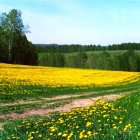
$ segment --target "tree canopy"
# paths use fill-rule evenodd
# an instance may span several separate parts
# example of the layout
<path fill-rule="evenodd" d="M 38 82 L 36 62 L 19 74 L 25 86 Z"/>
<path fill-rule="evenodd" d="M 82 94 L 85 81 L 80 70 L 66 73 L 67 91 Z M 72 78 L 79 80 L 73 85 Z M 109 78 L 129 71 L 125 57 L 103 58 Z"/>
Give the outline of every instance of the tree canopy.
<path fill-rule="evenodd" d="M 8 13 L 2 13 L 0 16 L 0 49 L 2 50 L 2 54 L 0 56 L 0 61 L 3 62 L 15 63 L 22 64 L 37 64 L 37 54 L 36 49 L 37 48 L 33 47 L 32 43 L 28 41 L 25 34 L 28 32 L 29 32 L 28 27 L 23 24 L 22 17 L 21 18 L 22 14 L 21 10 L 13 9 Z M 33 62 L 29 62 L 33 59 L 29 57 L 33 57 L 34 55 L 34 61 Z M 30 58 L 27 60 L 25 62 L 25 58 Z M 30 54 L 33 53 L 33 55 Z M 5 56 L 3 55 L 4 53 L 5 55 Z M 30 55 L 28 56 L 25 55 Z"/>

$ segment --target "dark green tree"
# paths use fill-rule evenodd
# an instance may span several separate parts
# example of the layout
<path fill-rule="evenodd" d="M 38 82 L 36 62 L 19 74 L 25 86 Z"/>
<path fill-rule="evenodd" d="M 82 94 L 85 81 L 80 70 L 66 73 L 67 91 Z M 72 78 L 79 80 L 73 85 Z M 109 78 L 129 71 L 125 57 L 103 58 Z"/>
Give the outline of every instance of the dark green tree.
<path fill-rule="evenodd" d="M 0 26 L 0 62 L 8 62 L 8 45 L 6 39 L 6 37 L 7 39 L 6 34 L 2 28 Z"/>
<path fill-rule="evenodd" d="M 64 67 L 65 61 L 65 59 L 64 54 L 58 53 L 56 55 L 55 53 L 56 65 L 58 67 Z"/>
<path fill-rule="evenodd" d="M 82 68 L 86 67 L 87 59 L 87 54 L 84 52 L 78 52 L 77 56 L 78 60 L 78 67 L 82 67 Z"/>
<path fill-rule="evenodd" d="M 98 59 L 98 55 L 97 55 L 93 53 L 91 53 L 88 58 L 88 62 L 87 60 L 88 66 L 89 68 L 93 68 L 96 69 L 98 64 L 97 65 Z"/>
<path fill-rule="evenodd" d="M 17 32 L 21 35 L 23 35 L 27 32 L 28 32 L 27 28 L 24 25 L 22 21 L 21 15 L 22 15 L 20 10 L 12 9 L 8 14 L 6 13 L 2 13 L 0 16 L 0 24 L 1 28 L 5 31 L 7 37 L 8 47 L 9 45 L 8 50 L 8 59 L 10 63 L 11 61 L 11 55 L 13 44 L 14 39 Z"/>
<path fill-rule="evenodd" d="M 77 55 L 68 55 L 65 59 L 65 66 L 68 67 L 78 67 L 78 59 Z"/>

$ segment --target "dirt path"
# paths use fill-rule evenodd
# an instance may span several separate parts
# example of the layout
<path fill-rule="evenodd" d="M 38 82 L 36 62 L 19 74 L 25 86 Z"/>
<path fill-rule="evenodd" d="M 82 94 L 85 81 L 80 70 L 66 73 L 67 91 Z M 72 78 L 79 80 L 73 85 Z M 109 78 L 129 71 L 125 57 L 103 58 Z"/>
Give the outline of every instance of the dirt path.
<path fill-rule="evenodd" d="M 34 115 L 41 115 L 46 116 L 50 113 L 55 112 L 64 112 L 69 111 L 74 108 L 79 107 L 84 107 L 88 105 L 96 103 L 96 101 L 101 100 L 107 101 L 114 100 L 118 99 L 119 98 L 123 95 L 125 94 L 118 94 L 120 95 L 115 94 L 111 94 L 111 95 L 100 96 L 92 98 L 80 99 L 75 99 L 74 101 L 74 99 L 69 103 L 59 107 L 57 107 L 53 109 L 44 109 L 40 108 L 42 109 L 38 109 L 34 110 L 36 109 L 27 110 L 21 114 L 16 113 L 12 113 L 4 115 L 1 115 L 0 118 L 3 119 L 15 119 L 24 118 Z M 57 96 L 53 98 L 54 100 L 57 99 L 63 99 L 71 97 L 72 96 L 67 95 L 69 96 Z M 75 96 L 77 96 L 76 94 Z"/>
<path fill-rule="evenodd" d="M 41 98 L 37 99 L 33 98 L 29 100 L 17 100 L 13 102 L 4 103 L 0 103 L 0 107 L 5 106 L 3 107 L 7 106 L 20 105 L 25 104 L 23 105 L 27 104 L 40 103 L 43 101 L 47 101 L 46 102 L 48 101 L 49 104 L 50 101 L 54 101 L 63 99 L 67 99 L 77 97 L 86 96 L 94 94 L 101 93 L 99 92 L 93 91 L 95 92 L 87 92 L 76 94 L 65 95 L 61 95 L 49 98 Z M 111 92 L 113 95 L 114 90 L 108 90 L 104 92 L 109 93 Z M 131 92 L 127 92 L 127 93 L 131 93 L 134 91 L 129 91 Z"/>
<path fill-rule="evenodd" d="M 76 97 L 84 96 L 87 95 L 96 94 L 99 92 L 85 92 L 81 94 L 69 95 L 61 95 L 50 98 L 40 98 L 39 100 L 35 99 L 29 100 L 17 100 L 14 102 L 4 103 L 0 103 L 0 107 L 4 106 L 19 105 L 26 104 L 35 103 L 39 103 L 43 101 L 53 101 L 62 99 L 66 99 Z"/>

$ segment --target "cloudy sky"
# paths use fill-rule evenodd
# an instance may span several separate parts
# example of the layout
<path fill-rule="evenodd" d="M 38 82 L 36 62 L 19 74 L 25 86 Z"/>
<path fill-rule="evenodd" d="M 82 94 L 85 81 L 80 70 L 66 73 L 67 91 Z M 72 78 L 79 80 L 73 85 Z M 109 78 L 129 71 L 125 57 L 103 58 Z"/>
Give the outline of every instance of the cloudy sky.
<path fill-rule="evenodd" d="M 27 35 L 28 39 L 34 43 L 42 43 L 49 44 L 53 43 L 62 44 L 97 44 L 104 45 L 113 44 L 117 44 L 125 42 L 140 42 L 140 0 L 0 0 L 0 13 L 5 12 L 9 12 L 12 8 L 17 9 L 22 11 L 22 15 L 23 23 L 30 26 L 31 33 Z"/>

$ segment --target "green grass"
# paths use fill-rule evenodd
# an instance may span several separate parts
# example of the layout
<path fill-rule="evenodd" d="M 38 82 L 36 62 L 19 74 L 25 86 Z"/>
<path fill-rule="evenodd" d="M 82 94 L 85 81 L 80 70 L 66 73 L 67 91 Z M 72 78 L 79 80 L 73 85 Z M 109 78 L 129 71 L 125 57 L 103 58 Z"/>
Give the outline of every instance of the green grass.
<path fill-rule="evenodd" d="M 33 118 L 29 118 L 25 120 L 21 120 L 15 121 L 5 125 L 4 128 L 7 131 L 1 131 L 0 135 L 1 135 L 2 140 L 9 138 L 10 140 L 14 139 L 18 139 L 22 140 L 31 139 L 37 140 L 42 139 L 40 140 L 51 139 L 57 139 L 59 140 L 68 138 L 77 140 L 82 139 L 89 139 L 102 140 L 100 139 L 109 140 L 107 139 L 116 140 L 121 140 L 119 139 L 126 140 L 138 140 L 140 139 L 139 134 L 140 136 L 140 125 L 139 127 L 140 121 L 139 117 L 140 115 L 140 93 L 134 93 L 130 95 L 122 98 L 115 102 L 106 103 L 102 102 L 97 102 L 95 106 L 91 106 L 84 108 L 80 108 L 73 110 L 73 111 L 61 114 L 57 114 L 54 116 L 50 118 L 43 118 L 39 117 Z"/>
<path fill-rule="evenodd" d="M 90 92 L 95 91 L 100 93 L 104 92 L 104 93 L 109 90 L 118 90 L 119 92 L 127 91 L 127 89 L 130 90 L 135 90 L 139 88 L 140 82 L 135 82 L 137 83 L 132 83 L 128 85 L 122 85 L 106 87 L 97 87 L 93 86 L 89 87 L 59 87 L 55 88 L 51 87 L 43 86 L 22 85 L 14 87 L 11 88 L 10 86 L 3 89 L 2 87 L 0 90 L 0 103 L 12 102 L 18 100 L 26 100 L 39 99 L 45 97 L 51 97 L 59 95 L 71 95 L 77 93 L 81 94 L 85 92 Z M 105 93 L 108 94 L 110 93 Z M 121 90 L 122 88 L 122 91 Z"/>
<path fill-rule="evenodd" d="M 137 83 L 132 83 L 128 85 L 122 86 L 102 87 L 92 87 L 84 88 L 68 87 L 52 88 L 41 86 L 26 86 L 16 87 L 16 89 L 15 90 L 10 88 L 5 90 L 3 95 L 0 95 L 0 104 L 1 102 L 0 109 L 0 114 L 7 114 L 12 112 L 19 113 L 19 114 L 24 112 L 25 110 L 30 109 L 38 109 L 43 108 L 41 107 L 45 105 L 48 108 L 53 108 L 64 105 L 72 100 L 77 99 L 82 99 L 95 97 L 113 94 L 132 93 L 139 93 L 140 91 L 139 87 L 140 83 L 140 82 L 135 82 Z M 48 100 L 44 100 L 45 97 L 48 98 L 59 95 L 73 95 L 75 94 L 81 95 L 77 97 L 71 97 L 66 99 Z M 11 103 L 18 100 L 24 100 L 27 102 L 29 101 L 29 103 L 15 104 L 15 105 Z M 27 93 L 29 90 L 29 94 L 22 94 L 22 89 L 25 89 Z M 11 93 L 16 93 L 14 92 L 18 91 L 17 93 L 21 92 L 19 93 L 21 94 L 14 94 L 8 95 L 9 91 Z M 5 105 L 5 103 L 10 103 L 9 105 Z M 85 96 L 85 92 L 88 93 Z M 92 95 L 90 92 L 93 92 Z M 49 103 L 53 103 L 52 105 Z M 88 94 L 89 91 L 90 94 Z"/>

